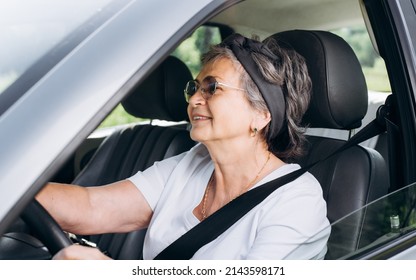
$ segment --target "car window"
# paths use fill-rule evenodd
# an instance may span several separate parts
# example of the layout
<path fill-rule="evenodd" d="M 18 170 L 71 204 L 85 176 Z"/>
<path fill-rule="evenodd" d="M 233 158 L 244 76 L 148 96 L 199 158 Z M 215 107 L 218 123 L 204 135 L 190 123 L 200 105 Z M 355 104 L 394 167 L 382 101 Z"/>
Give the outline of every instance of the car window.
<path fill-rule="evenodd" d="M 172 55 L 178 58 L 186 64 L 194 77 L 199 73 L 201 66 L 201 55 L 206 52 L 211 45 L 221 43 L 221 37 L 219 28 L 214 26 L 200 26 L 191 36 L 185 40 L 173 51 Z M 100 124 L 99 129 L 136 122 L 147 121 L 143 119 L 137 118 L 128 114 L 121 105 L 118 105 L 106 119 Z"/>
<path fill-rule="evenodd" d="M 199 73 L 201 66 L 201 55 L 208 51 L 209 47 L 214 44 L 217 44 L 221 42 L 221 37 L 220 32 L 218 27 L 210 26 L 201 26 L 193 33 L 191 37 L 182 42 L 180 46 L 171 54 L 177 57 L 183 61 L 187 65 L 194 77 Z"/>
<path fill-rule="evenodd" d="M 366 79 L 367 86 L 370 91 L 381 92 L 391 92 L 391 89 L 384 60 L 380 57 L 374 49 L 364 24 L 361 24 L 332 30 L 332 32 L 343 38 L 350 45 L 360 62 Z"/>
<path fill-rule="evenodd" d="M 329 240 L 327 258 L 330 259 L 342 259 L 354 258 L 360 255 L 367 253 L 373 249 L 396 239 L 400 236 L 404 235 L 416 230 L 416 214 L 415 210 L 416 202 L 416 183 L 414 183 L 375 201 L 363 208 L 335 222 L 331 226 L 331 235 Z M 361 233 L 353 238 L 356 238 L 356 249 L 345 246 L 345 240 L 341 240 L 337 239 L 337 233 L 343 231 L 348 232 L 361 227 Z"/>
<path fill-rule="evenodd" d="M 399 237 L 416 230 L 416 214 L 415 210 L 416 202 L 416 182 L 395 192 L 389 194 L 344 217 L 330 225 L 331 229 L 331 234 L 328 241 L 325 259 L 352 259 L 357 258 L 381 246 L 393 241 Z M 350 240 L 345 240 L 345 232 L 350 233 L 360 232 L 359 234 L 350 234 Z M 321 233 L 316 234 L 318 237 Z"/>
<path fill-rule="evenodd" d="M 383 104 L 388 94 L 391 90 L 386 68 L 383 60 L 375 51 L 373 47 L 364 24 L 350 26 L 332 30 L 330 31 L 344 38 L 352 48 L 356 54 L 363 68 L 364 73 L 369 91 L 369 106 L 368 121 L 371 121 L 375 116 L 375 112 L 380 105 Z M 201 26 L 187 39 L 182 42 L 173 52 L 172 55 L 179 58 L 187 65 L 194 77 L 199 73 L 201 65 L 200 62 L 201 55 L 207 51 L 210 45 L 220 43 L 221 37 L 219 28 L 214 26 Z M 113 111 L 102 123 L 99 128 L 103 128 L 142 121 L 143 119 L 136 118 L 128 114 L 120 104 Z"/>

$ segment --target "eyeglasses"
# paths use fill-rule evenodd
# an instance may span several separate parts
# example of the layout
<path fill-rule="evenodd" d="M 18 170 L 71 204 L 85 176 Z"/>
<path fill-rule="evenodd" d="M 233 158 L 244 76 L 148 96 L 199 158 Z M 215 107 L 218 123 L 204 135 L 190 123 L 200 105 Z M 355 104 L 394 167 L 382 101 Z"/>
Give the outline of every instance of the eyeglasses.
<path fill-rule="evenodd" d="M 245 91 L 245 89 L 240 88 L 232 86 L 219 82 L 214 78 L 216 77 L 208 76 L 202 80 L 201 85 L 198 81 L 194 80 L 188 81 L 184 90 L 185 99 L 189 104 L 189 100 L 200 88 L 202 97 L 206 100 L 208 100 L 213 96 L 216 91 L 218 86 L 228 87 L 229 88 L 242 91 Z"/>

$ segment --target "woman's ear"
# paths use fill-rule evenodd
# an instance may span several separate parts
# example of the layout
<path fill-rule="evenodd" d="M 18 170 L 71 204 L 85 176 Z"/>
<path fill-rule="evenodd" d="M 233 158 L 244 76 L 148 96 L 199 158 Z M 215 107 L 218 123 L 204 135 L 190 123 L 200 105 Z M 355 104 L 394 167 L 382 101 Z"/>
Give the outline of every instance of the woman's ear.
<path fill-rule="evenodd" d="M 256 112 L 256 115 L 254 120 L 255 124 L 255 126 L 259 131 L 261 130 L 268 125 L 271 120 L 271 115 L 269 111 L 266 111 L 262 112 Z"/>

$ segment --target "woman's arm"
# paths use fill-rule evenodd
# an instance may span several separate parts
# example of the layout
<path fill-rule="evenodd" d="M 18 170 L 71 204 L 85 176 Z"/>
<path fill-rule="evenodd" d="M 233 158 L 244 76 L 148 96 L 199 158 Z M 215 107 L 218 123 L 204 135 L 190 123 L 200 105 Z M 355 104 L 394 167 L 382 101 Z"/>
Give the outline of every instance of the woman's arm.
<path fill-rule="evenodd" d="M 126 180 L 107 185 L 98 187 L 83 187 L 72 185 L 50 183 L 38 194 L 36 198 L 46 209 L 61 226 L 65 230 L 72 233 L 85 235 L 106 233 L 113 232 L 126 232 L 147 227 L 153 212 L 142 194 L 134 184 Z"/>

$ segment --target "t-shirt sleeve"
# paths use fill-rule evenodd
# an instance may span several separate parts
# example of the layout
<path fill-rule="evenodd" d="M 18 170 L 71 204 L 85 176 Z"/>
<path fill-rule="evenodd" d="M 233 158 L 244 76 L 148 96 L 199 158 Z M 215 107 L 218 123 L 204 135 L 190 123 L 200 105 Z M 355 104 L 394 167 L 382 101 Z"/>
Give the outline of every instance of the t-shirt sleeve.
<path fill-rule="evenodd" d="M 169 178 L 180 160 L 184 157 L 186 153 L 182 154 L 178 155 L 155 163 L 150 167 L 143 171 L 138 172 L 127 180 L 131 181 L 141 192 L 147 201 L 153 211 Z"/>
<path fill-rule="evenodd" d="M 318 182 L 310 174 L 295 180 L 293 185 L 289 186 L 283 191 L 278 193 L 274 199 L 275 207 L 266 207 L 259 219 L 258 231 L 253 245 L 248 256 L 249 259 L 312 259 L 321 258 L 325 251 L 321 248 L 326 248 L 326 244 L 330 231 L 329 223 L 326 217 L 326 204 L 322 196 L 321 188 Z"/>

